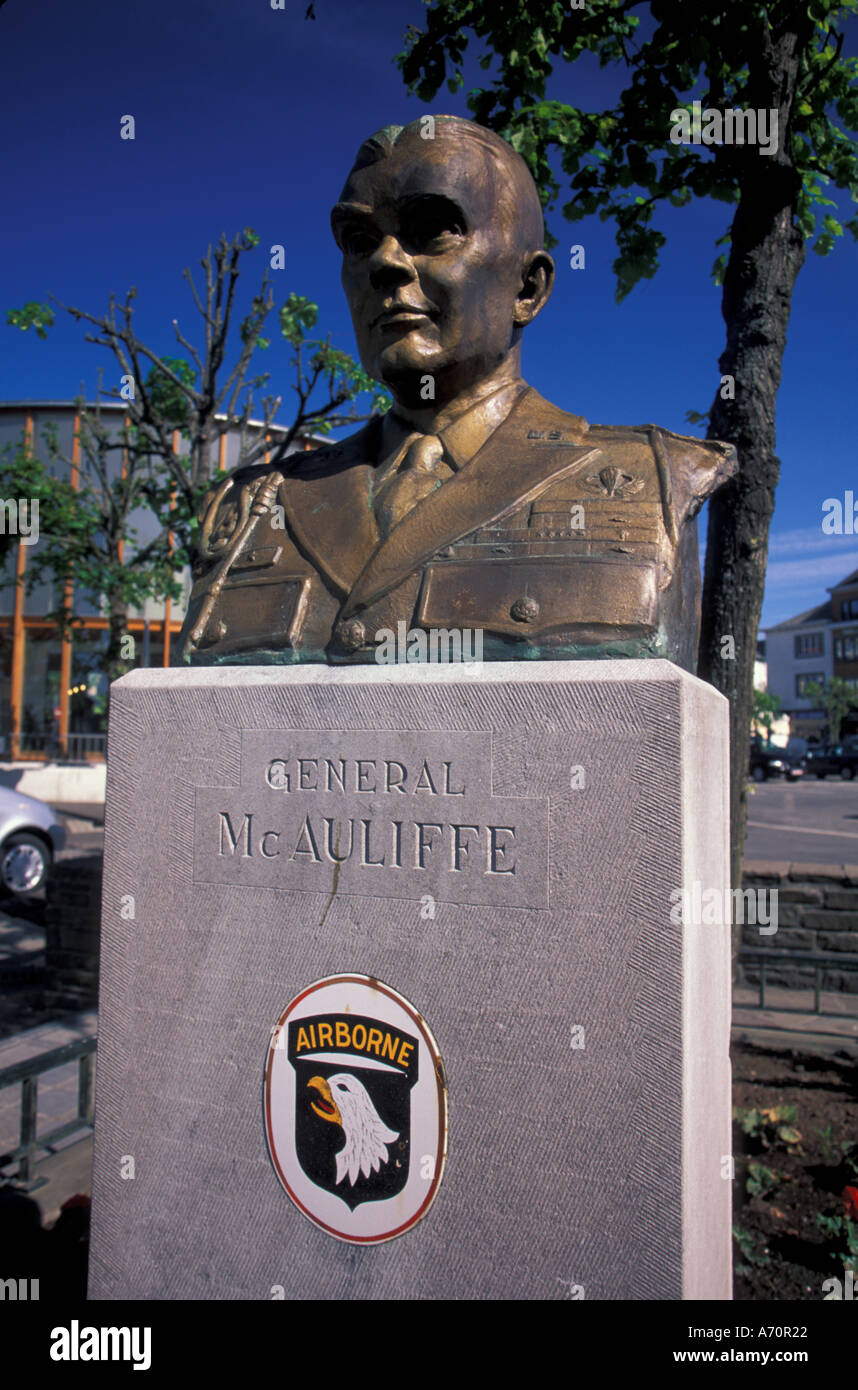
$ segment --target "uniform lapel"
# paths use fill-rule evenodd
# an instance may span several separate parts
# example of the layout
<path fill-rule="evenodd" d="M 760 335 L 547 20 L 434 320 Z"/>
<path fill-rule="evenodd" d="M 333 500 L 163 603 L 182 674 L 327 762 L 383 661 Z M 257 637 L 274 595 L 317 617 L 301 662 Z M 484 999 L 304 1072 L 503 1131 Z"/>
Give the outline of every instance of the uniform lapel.
<path fill-rule="evenodd" d="M 292 531 L 299 545 L 343 596 L 349 593 L 355 580 L 378 545 L 379 534 L 371 506 L 371 486 L 378 443 L 380 420 L 374 419 L 354 435 L 326 450 L 319 464 L 298 469 L 284 478 L 280 488 L 280 496 Z"/>
<path fill-rule="evenodd" d="M 382 597 L 444 547 L 526 505 L 556 480 L 578 473 L 600 450 L 586 443 L 587 422 L 558 410 L 529 388 L 518 399 L 504 422 L 499 426 L 469 463 L 412 509 L 371 556 L 355 582 L 343 611 L 344 618 Z"/>

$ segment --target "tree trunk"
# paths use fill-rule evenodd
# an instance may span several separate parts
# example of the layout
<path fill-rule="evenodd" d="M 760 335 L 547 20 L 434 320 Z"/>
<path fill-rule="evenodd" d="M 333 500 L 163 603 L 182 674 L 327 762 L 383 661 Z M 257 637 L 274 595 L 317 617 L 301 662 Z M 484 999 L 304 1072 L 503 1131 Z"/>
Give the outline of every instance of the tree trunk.
<path fill-rule="evenodd" d="M 105 668 L 108 679 L 111 683 L 125 673 L 129 666 L 128 655 L 123 653 L 123 640 L 127 634 L 127 605 L 119 598 L 110 595 L 109 599 L 108 640 Z"/>
<path fill-rule="evenodd" d="M 794 286 L 807 252 L 794 216 L 799 182 L 786 150 L 786 135 L 798 70 L 798 50 L 805 37 L 794 33 L 775 36 L 769 44 L 765 71 L 758 75 L 759 106 L 779 111 L 779 147 L 776 156 L 763 156 L 753 147 L 727 154 L 742 161 L 741 197 L 732 227 L 731 248 L 723 287 L 722 310 L 727 329 L 727 343 L 719 362 L 721 374 L 735 380 L 735 399 L 722 399 L 720 387 L 711 410 L 708 437 L 736 444 L 741 471 L 710 500 L 698 674 L 730 699 L 732 876 L 734 887 L 740 887 L 747 815 L 746 786 L 756 640 L 764 590 L 769 526 L 773 511 L 780 464 L 775 452 L 775 410 Z"/>

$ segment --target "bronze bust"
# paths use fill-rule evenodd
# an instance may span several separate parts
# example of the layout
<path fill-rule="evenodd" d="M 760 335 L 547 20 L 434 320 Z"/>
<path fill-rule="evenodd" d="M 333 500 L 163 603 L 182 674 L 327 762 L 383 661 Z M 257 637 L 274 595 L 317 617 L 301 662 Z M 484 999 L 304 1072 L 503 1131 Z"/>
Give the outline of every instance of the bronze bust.
<path fill-rule="evenodd" d="M 199 553 L 183 636 L 183 655 L 193 663 L 373 662 L 390 631 L 479 630 L 486 659 L 665 657 L 693 671 L 698 637 L 700 591 L 696 512 L 737 466 L 733 446 L 684 437 L 654 426 L 593 426 L 547 402 L 521 378 L 521 334 L 550 298 L 555 265 L 543 248 L 543 212 L 525 162 L 499 136 L 463 118 L 437 117 L 429 139 L 426 120 L 385 128 L 362 144 L 332 216 L 333 233 L 343 254 L 342 279 L 364 368 L 392 392 L 394 408 L 340 443 L 301 454 L 277 471 L 261 464 L 237 471 L 214 488 L 204 502 Z"/>

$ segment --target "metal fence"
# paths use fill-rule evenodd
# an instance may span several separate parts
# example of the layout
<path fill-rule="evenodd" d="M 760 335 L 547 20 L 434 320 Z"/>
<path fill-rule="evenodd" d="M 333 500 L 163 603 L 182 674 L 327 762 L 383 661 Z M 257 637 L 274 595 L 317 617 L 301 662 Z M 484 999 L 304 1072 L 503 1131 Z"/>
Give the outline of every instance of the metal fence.
<path fill-rule="evenodd" d="M 54 760 L 87 762 L 104 758 L 106 747 L 106 733 L 68 733 L 64 743 L 56 733 L 32 733 L 22 732 L 17 735 L 6 734 L 1 741 L 0 756 L 5 757 L 43 758 L 47 760 Z"/>
<path fill-rule="evenodd" d="M 93 1038 L 69 1044 L 0 1070 L 0 1089 L 21 1083 L 20 1143 L 9 1157 L 18 1160 L 17 1183 L 29 1191 L 42 1186 L 47 1179 L 34 1177 L 36 1152 L 85 1127 L 92 1128 L 94 1121 L 93 1075 L 97 1040 Z M 77 1059 L 79 1061 L 77 1107 L 77 1118 L 37 1137 L 38 1093 L 38 1076 Z"/>
<path fill-rule="evenodd" d="M 839 1011 L 823 1007 L 821 996 L 825 992 L 822 987 L 822 976 L 826 970 L 858 970 L 858 955 L 846 953 L 806 953 L 773 948 L 744 948 L 739 951 L 738 960 L 740 965 L 752 965 L 759 968 L 759 994 L 757 1003 L 742 1006 L 750 1009 L 771 1010 L 781 1013 L 792 1013 L 858 1021 L 858 999 L 853 1011 Z M 813 970 L 814 1007 L 785 1006 L 780 1000 L 775 1004 L 766 1002 L 766 968 L 781 968 L 786 965 L 792 968 L 808 967 Z M 791 984 L 772 987 L 795 992 L 802 987 Z"/>
<path fill-rule="evenodd" d="M 94 1124 L 94 1098 L 93 1081 L 97 1039 L 93 1038 L 68 1044 L 0 1071 L 0 1089 L 21 1083 L 20 1142 L 8 1157 L 19 1160 L 17 1183 L 28 1191 L 40 1187 L 47 1180 L 34 1177 L 37 1151 L 45 1149 L 59 1140 Z M 858 1002 L 854 1011 L 833 1010 L 822 1006 L 822 975 L 825 970 L 858 970 L 858 955 L 843 953 L 831 954 L 799 953 L 771 948 L 744 948 L 739 953 L 739 963 L 759 967 L 759 991 L 757 1004 L 742 1005 L 746 1008 L 858 1021 Z M 38 1077 L 75 1060 L 79 1062 L 76 1118 L 37 1137 Z M 785 965 L 807 967 L 813 970 L 813 1008 L 785 1005 L 779 1000 L 775 1005 L 766 1002 L 766 969 Z"/>
<path fill-rule="evenodd" d="M 77 761 L 85 761 L 94 756 L 104 756 L 106 745 L 106 733 L 70 733 L 67 737 L 67 755 L 69 759 Z"/>

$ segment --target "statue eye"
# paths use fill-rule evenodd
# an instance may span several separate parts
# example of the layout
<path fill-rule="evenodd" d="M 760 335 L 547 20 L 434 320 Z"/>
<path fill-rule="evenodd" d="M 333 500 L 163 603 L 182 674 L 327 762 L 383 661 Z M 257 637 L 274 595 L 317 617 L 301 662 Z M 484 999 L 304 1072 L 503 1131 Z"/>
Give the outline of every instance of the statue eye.
<path fill-rule="evenodd" d="M 452 201 L 442 197 L 429 196 L 416 200 L 410 205 L 402 220 L 402 229 L 405 240 L 416 249 L 429 248 L 435 243 L 464 236 L 466 229 L 464 218 L 459 208 Z"/>
<path fill-rule="evenodd" d="M 368 230 L 358 227 L 344 229 L 341 235 L 341 244 L 345 253 L 351 255 L 363 255 L 370 254 L 375 248 L 378 240 Z"/>

